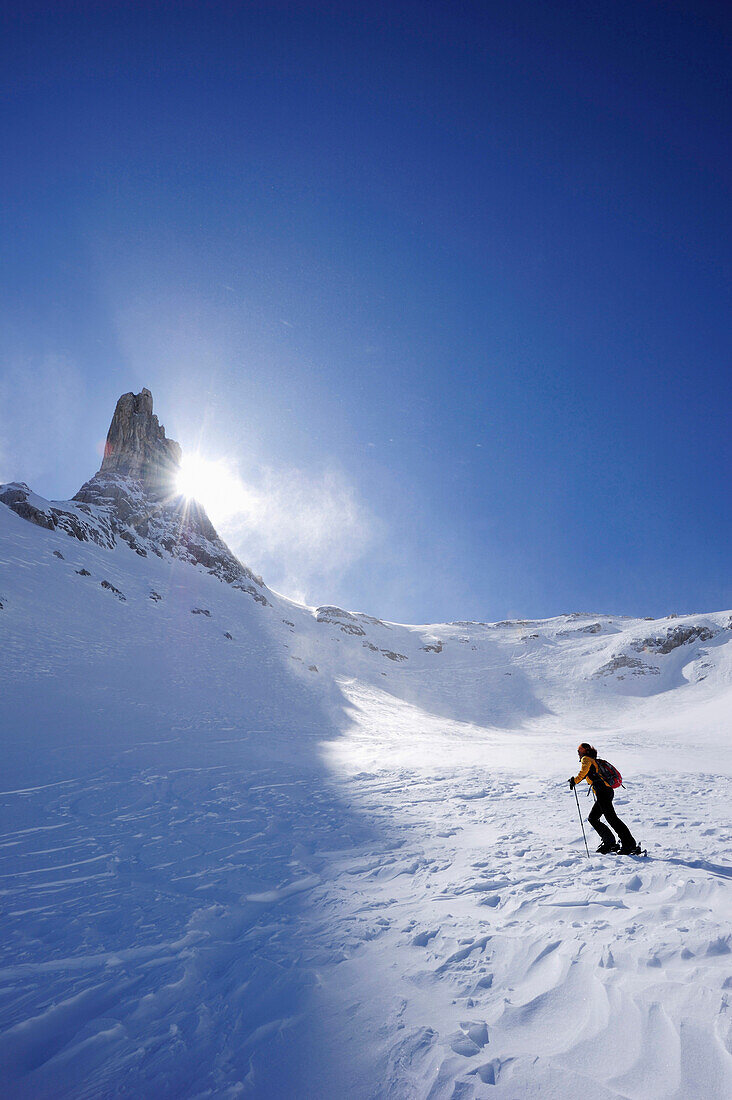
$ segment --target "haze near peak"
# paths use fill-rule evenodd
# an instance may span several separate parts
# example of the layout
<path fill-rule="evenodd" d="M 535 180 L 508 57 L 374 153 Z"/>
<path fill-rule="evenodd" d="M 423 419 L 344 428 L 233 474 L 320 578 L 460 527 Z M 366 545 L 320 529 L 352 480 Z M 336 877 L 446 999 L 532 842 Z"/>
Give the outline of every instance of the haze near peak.
<path fill-rule="evenodd" d="M 275 578 L 274 585 L 286 595 L 312 605 L 332 600 L 331 584 L 349 567 L 359 560 L 381 532 L 378 520 L 366 510 L 340 471 L 330 469 L 314 474 L 300 469 L 261 467 L 246 481 L 232 461 L 208 456 L 194 449 L 184 451 L 178 443 L 168 438 L 153 409 L 153 394 L 144 387 L 139 393 L 126 393 L 118 399 L 105 444 L 104 457 L 95 480 L 117 476 L 141 482 L 145 492 L 152 500 L 171 501 L 181 495 L 196 503 L 187 505 L 200 518 L 210 521 L 242 561 L 255 563 L 255 569 Z"/>

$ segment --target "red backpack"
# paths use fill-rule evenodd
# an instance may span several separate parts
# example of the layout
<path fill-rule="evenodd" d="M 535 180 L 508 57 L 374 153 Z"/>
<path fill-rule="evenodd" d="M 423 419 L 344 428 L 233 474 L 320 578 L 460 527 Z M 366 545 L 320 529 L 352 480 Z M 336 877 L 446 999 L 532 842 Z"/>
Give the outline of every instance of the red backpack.
<path fill-rule="evenodd" d="M 621 786 L 623 782 L 620 772 L 610 763 L 603 759 L 596 759 L 595 763 L 600 777 L 609 787 L 615 789 Z"/>

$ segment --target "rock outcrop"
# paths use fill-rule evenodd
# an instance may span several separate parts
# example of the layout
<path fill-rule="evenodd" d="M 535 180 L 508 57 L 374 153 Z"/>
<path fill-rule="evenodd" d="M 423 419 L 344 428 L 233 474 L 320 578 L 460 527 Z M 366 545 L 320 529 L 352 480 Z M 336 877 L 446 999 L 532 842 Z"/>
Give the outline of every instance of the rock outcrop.
<path fill-rule="evenodd" d="M 623 679 L 627 675 L 639 676 L 646 675 L 660 675 L 660 669 L 656 666 L 650 665 L 638 659 L 625 654 L 620 654 L 613 657 L 594 673 L 595 678 L 621 673 L 617 679 Z"/>
<path fill-rule="evenodd" d="M 0 503 L 6 504 L 21 518 L 53 531 L 56 525 L 51 511 L 31 502 L 33 495 L 29 487 L 24 483 L 13 482 L 2 486 L 0 493 Z"/>
<path fill-rule="evenodd" d="M 62 508 L 34 494 L 25 483 L 15 482 L 0 486 L 0 503 L 5 504 L 21 518 L 52 531 L 61 530 L 81 541 L 92 541 L 111 550 L 115 543 L 113 529 L 106 518 L 98 517 L 90 523 L 85 518 L 92 514 L 86 505 L 80 504 L 77 510 L 72 507 Z"/>
<path fill-rule="evenodd" d="M 153 399 L 150 391 L 144 387 L 139 394 L 125 393 L 118 400 L 107 437 L 102 465 L 97 476 L 115 474 L 141 481 L 148 496 L 155 499 L 176 494 L 175 481 L 181 458 L 181 449 L 178 443 L 166 438 L 165 430 L 153 413 Z"/>
<path fill-rule="evenodd" d="M 715 632 L 703 625 L 690 625 L 682 627 L 669 628 L 664 635 L 655 635 L 647 637 L 636 643 L 633 648 L 639 651 L 648 650 L 667 655 L 680 646 L 690 644 L 697 641 L 703 642 L 712 640 L 715 636 Z"/>
<path fill-rule="evenodd" d="M 316 609 L 316 621 L 319 623 L 325 623 L 337 625 L 343 633 L 360 636 L 365 636 L 365 630 L 357 623 L 355 615 L 343 609 L 333 606 L 324 606 Z"/>

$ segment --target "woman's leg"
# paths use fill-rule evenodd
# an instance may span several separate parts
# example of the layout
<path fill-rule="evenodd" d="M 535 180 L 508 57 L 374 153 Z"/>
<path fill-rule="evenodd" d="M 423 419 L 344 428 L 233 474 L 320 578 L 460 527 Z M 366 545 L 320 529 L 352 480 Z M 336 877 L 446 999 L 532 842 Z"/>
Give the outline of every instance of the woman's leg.
<path fill-rule="evenodd" d="M 623 848 L 635 848 L 637 844 L 629 829 L 616 814 L 613 805 L 614 792 L 609 790 L 609 795 L 603 811 L 605 819 L 609 824 L 617 833 Z"/>
<path fill-rule="evenodd" d="M 615 837 L 611 831 L 601 819 L 602 816 L 605 811 L 604 803 L 601 799 L 597 798 L 588 816 L 588 821 L 598 833 L 605 844 L 615 844 Z"/>

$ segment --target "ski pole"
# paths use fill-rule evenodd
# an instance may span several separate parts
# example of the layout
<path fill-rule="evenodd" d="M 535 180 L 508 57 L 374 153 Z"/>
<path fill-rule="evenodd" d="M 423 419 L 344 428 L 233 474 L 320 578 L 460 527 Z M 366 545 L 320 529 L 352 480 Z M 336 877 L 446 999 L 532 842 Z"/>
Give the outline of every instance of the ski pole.
<path fill-rule="evenodd" d="M 584 828 L 584 824 L 581 815 L 581 810 L 580 810 L 576 786 L 573 788 L 575 795 L 579 817 L 586 849 L 587 857 L 590 858 L 589 850 L 587 844 L 586 836 Z"/>

